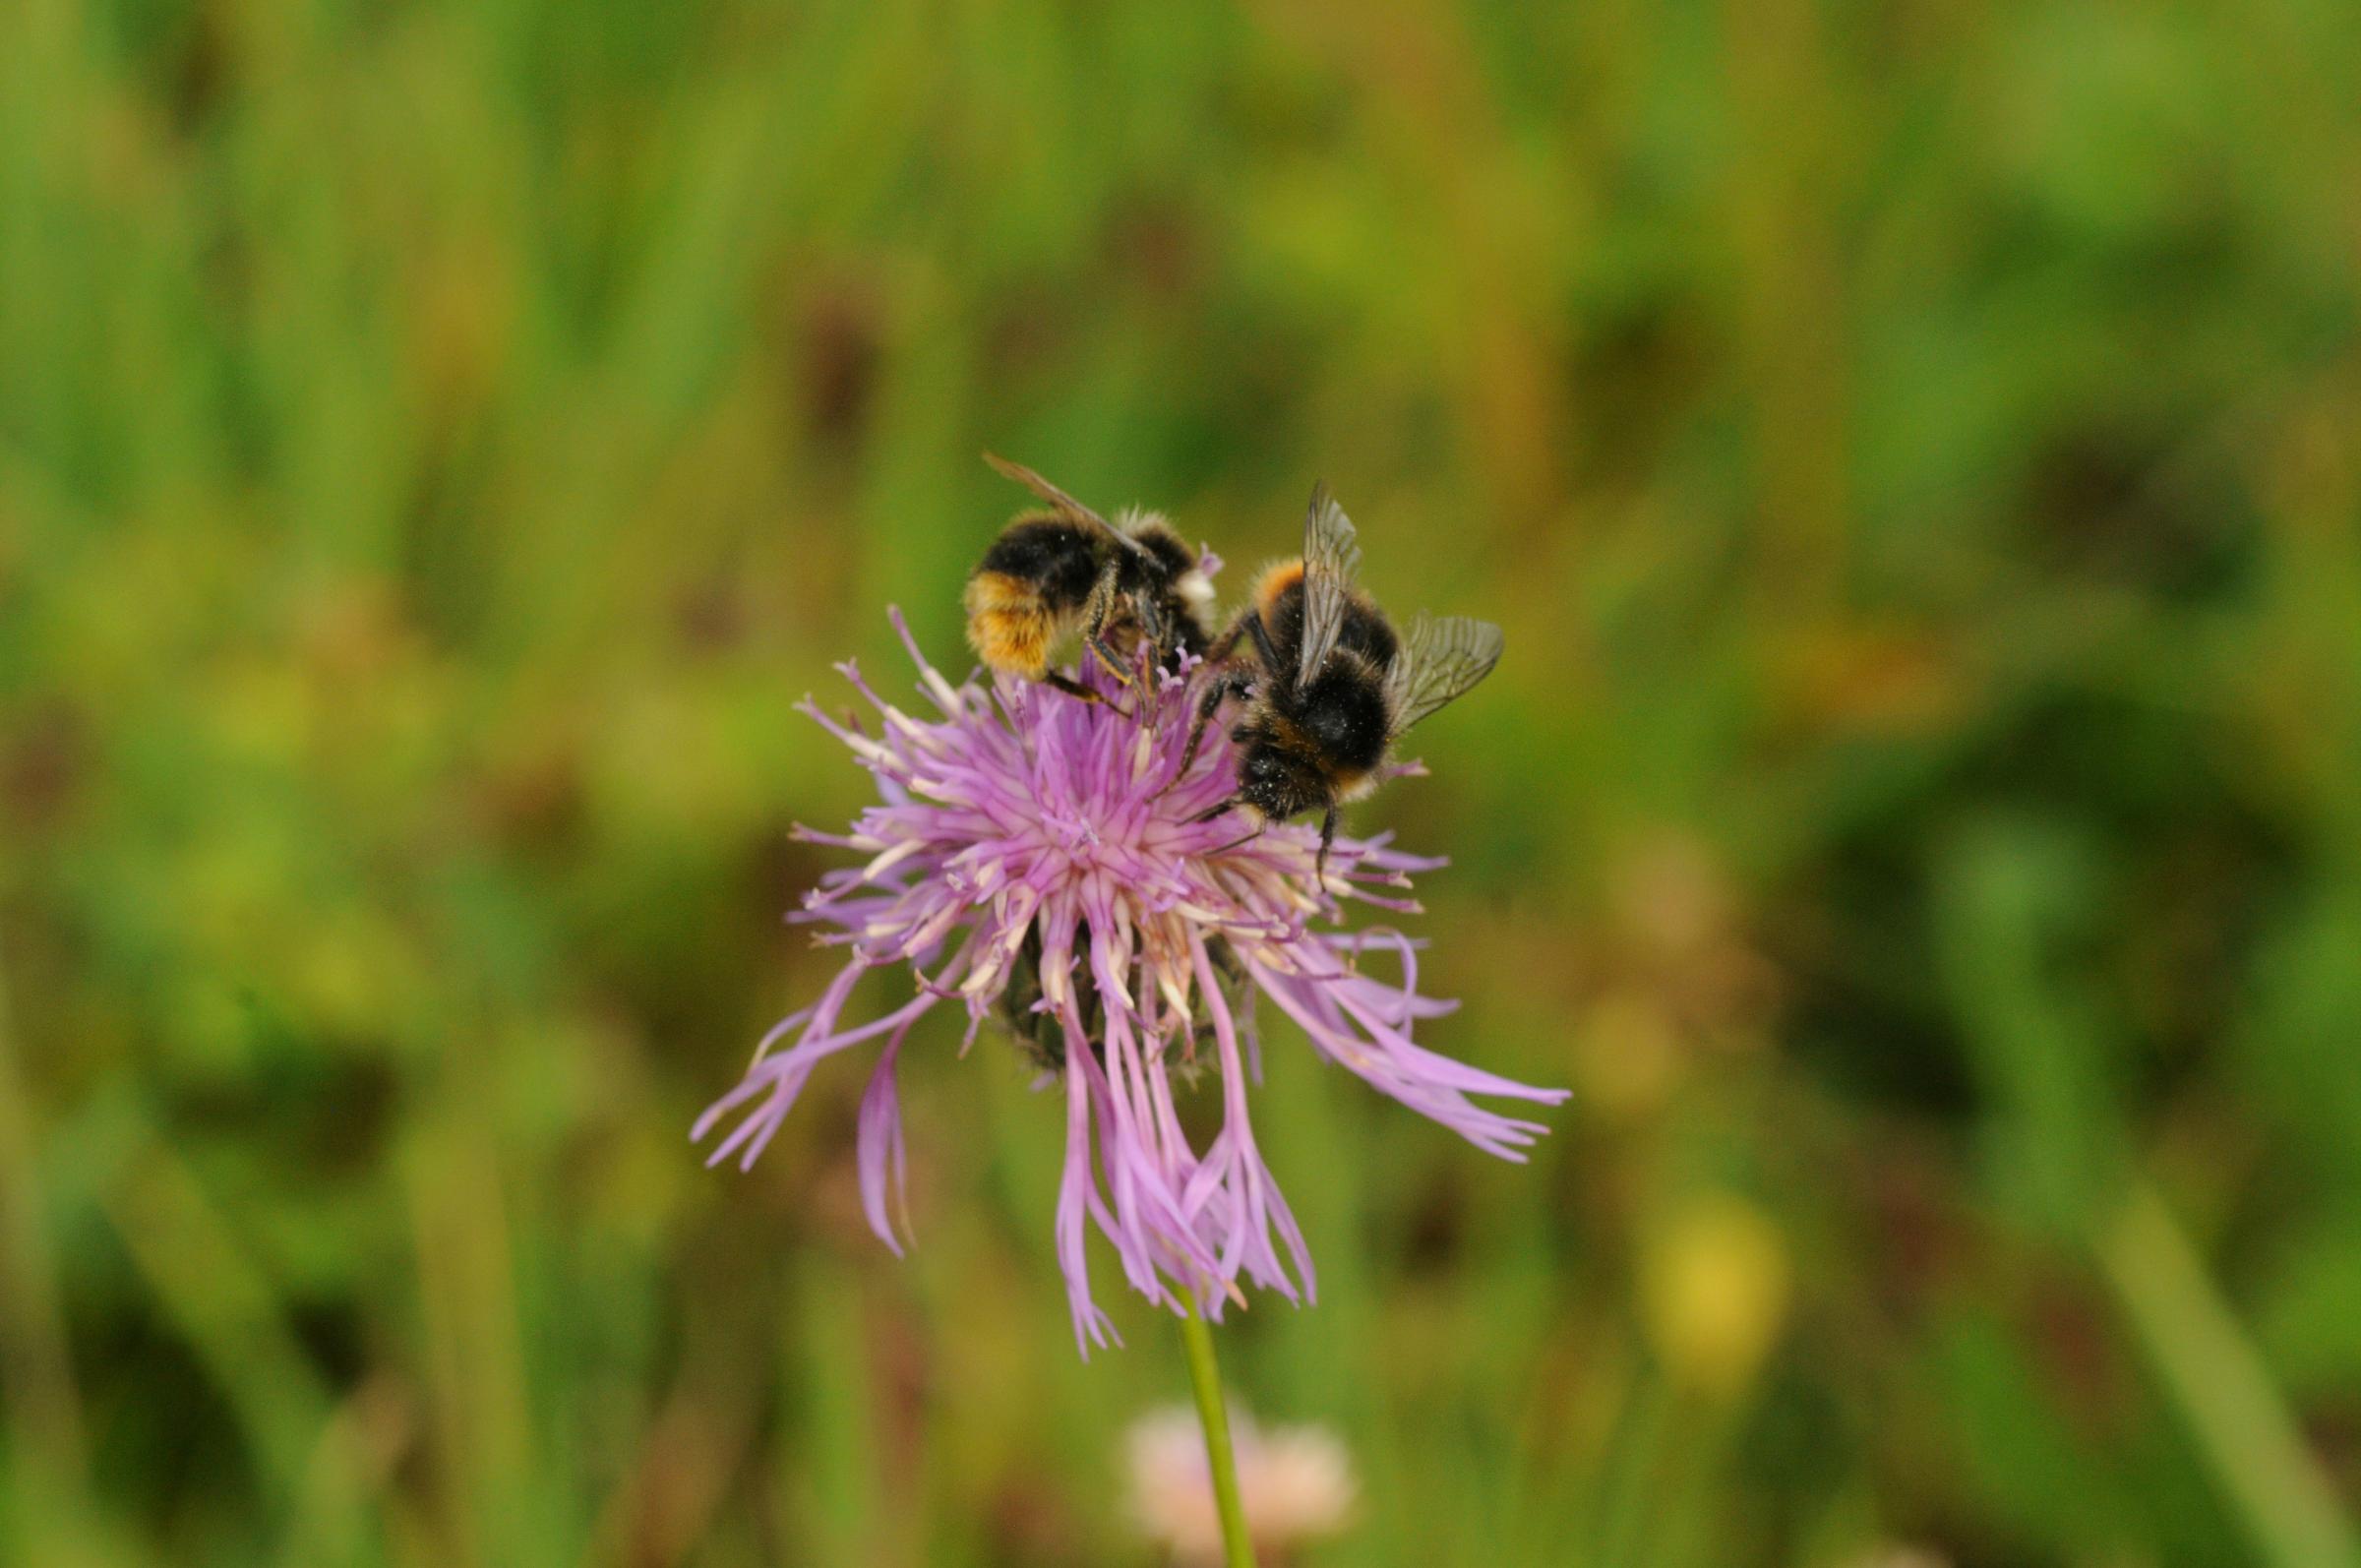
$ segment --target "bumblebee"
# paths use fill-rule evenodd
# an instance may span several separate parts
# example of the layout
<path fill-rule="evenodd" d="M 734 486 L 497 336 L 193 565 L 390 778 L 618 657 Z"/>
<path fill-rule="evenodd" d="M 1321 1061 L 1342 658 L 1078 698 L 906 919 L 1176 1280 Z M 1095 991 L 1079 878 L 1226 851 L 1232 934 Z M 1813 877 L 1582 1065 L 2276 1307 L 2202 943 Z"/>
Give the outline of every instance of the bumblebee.
<path fill-rule="evenodd" d="M 981 660 L 994 670 L 1048 684 L 1085 700 L 1100 700 L 1098 693 L 1050 666 L 1052 648 L 1074 631 L 1120 682 L 1129 685 L 1129 655 L 1145 643 L 1160 667 L 1181 652 L 1203 653 L 1208 641 L 1206 614 L 1214 592 L 1193 552 L 1160 514 L 1125 512 L 1113 523 L 1031 470 L 987 452 L 986 461 L 1050 504 L 1048 511 L 1025 513 L 1006 526 L 971 574 L 965 590 L 968 640 Z"/>
<path fill-rule="evenodd" d="M 1311 494 L 1302 557 L 1268 568 L 1248 603 L 1207 649 L 1208 662 L 1228 665 L 1201 697 L 1176 779 L 1184 775 L 1208 726 L 1225 700 L 1246 699 L 1245 714 L 1231 736 L 1241 749 L 1238 791 L 1195 818 L 1203 822 L 1243 807 L 1267 823 L 1317 808 L 1322 811 L 1317 873 L 1323 875 L 1341 806 L 1372 791 L 1393 746 L 1410 727 L 1473 688 L 1495 667 L 1504 646 L 1499 627 L 1468 618 L 1420 616 L 1399 635 L 1385 614 L 1355 585 L 1361 559 L 1355 528 L 1323 484 Z M 1251 662 L 1239 657 L 1241 641 L 1251 642 Z"/>

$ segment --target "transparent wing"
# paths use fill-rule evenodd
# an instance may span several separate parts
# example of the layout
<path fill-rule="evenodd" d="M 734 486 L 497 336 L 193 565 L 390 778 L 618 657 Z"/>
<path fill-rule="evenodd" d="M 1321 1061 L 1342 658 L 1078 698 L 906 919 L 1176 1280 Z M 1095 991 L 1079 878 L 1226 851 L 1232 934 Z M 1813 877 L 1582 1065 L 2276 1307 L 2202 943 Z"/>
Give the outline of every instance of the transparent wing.
<path fill-rule="evenodd" d="M 1316 485 L 1309 502 L 1303 555 L 1303 630 L 1297 678 L 1306 683 L 1315 677 L 1336 645 L 1362 558 L 1354 526 L 1323 484 Z"/>
<path fill-rule="evenodd" d="M 1498 626 L 1463 617 L 1434 618 L 1422 613 L 1408 629 L 1386 680 L 1394 734 L 1398 735 L 1474 687 L 1493 669 L 1502 654 L 1504 638 Z"/>
<path fill-rule="evenodd" d="M 1003 476 L 1027 488 L 1060 513 L 1095 527 L 1135 553 L 1144 553 L 1144 548 L 1095 511 L 1030 468 L 987 452 L 983 454 L 986 462 Z"/>

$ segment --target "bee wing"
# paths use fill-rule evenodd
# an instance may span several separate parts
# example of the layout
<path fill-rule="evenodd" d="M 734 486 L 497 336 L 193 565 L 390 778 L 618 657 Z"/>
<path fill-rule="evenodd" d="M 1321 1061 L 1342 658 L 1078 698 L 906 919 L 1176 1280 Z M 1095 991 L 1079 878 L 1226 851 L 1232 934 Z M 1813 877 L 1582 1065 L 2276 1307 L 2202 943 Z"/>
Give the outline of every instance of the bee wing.
<path fill-rule="evenodd" d="M 1504 641 L 1501 630 L 1493 624 L 1463 617 L 1433 618 L 1422 612 L 1410 626 L 1389 671 L 1386 684 L 1393 733 L 1397 736 L 1477 685 L 1491 671 L 1501 657 Z"/>
<path fill-rule="evenodd" d="M 1317 675 L 1336 645 L 1362 558 L 1354 526 L 1322 482 L 1313 489 L 1307 516 L 1303 554 L 1303 627 L 1297 678 L 1307 683 Z"/>
<path fill-rule="evenodd" d="M 988 452 L 983 454 L 987 463 L 1003 476 L 1027 488 L 1059 513 L 1073 519 L 1091 525 L 1135 554 L 1145 554 L 1144 548 L 1125 531 L 1109 522 L 1105 517 L 1032 469 Z"/>

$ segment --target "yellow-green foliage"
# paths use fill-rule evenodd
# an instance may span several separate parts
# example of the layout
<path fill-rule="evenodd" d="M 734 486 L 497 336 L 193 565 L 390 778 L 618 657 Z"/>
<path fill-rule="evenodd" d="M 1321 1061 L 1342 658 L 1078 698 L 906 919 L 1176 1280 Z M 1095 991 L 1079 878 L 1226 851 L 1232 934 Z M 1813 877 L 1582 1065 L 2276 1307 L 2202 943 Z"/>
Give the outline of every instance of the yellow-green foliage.
<path fill-rule="evenodd" d="M 1263 1415 L 1333 1421 L 1364 1473 L 1362 1519 L 1319 1564 L 1868 1565 L 1907 1545 L 1960 1564 L 2349 1563 L 2361 1401 L 2361 13 L 2322 3 L 1442 6 L 466 0 L 7 0 L 0 45 L 0 1561 L 31 1565 L 1146 1564 L 1120 1507 L 1120 1429 L 1182 1385 L 1171 1332 L 1108 1281 L 1130 1350 L 1078 1364 L 1049 1243 L 1060 1112 L 989 1038 L 963 1062 L 947 1024 L 908 1053 L 916 1256 L 897 1265 L 862 1228 L 849 1158 L 859 1067 L 824 1073 L 753 1177 L 703 1173 L 685 1129 L 827 967 L 776 916 L 831 861 L 785 831 L 843 819 L 868 781 L 787 706 L 849 654 L 900 691 L 888 601 L 955 667 L 961 576 L 1020 498 L 976 460 L 989 445 L 1099 503 L 1160 506 L 1245 572 L 1291 545 L 1315 477 L 1354 511 L 1379 596 L 1504 623 L 1500 674 L 1418 735 L 1431 769 L 1354 814 L 1457 863 L 1425 882 L 1442 1049 L 1577 1094 L 1529 1170 L 1492 1164 L 1273 1036 L 1258 1129 L 1322 1265 L 1316 1310 L 1259 1301 L 1224 1339 L 1232 1377 Z"/>

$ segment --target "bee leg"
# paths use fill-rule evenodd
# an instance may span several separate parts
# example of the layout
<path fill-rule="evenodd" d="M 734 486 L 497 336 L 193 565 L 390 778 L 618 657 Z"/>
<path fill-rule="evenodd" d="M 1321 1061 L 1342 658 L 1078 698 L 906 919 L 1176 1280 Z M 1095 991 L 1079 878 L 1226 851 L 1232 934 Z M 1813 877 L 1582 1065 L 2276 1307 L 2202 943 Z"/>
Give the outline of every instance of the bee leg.
<path fill-rule="evenodd" d="M 1131 718 L 1131 714 L 1097 692 L 1058 670 L 1049 670 L 1041 676 L 1042 683 L 1086 702 L 1105 704 L 1123 718 Z"/>
<path fill-rule="evenodd" d="M 1250 688 L 1251 682 L 1241 674 L 1229 674 L 1216 680 L 1199 700 L 1180 762 L 1171 780 L 1159 795 L 1177 787 L 1185 776 L 1199 750 L 1203 735 L 1224 701 L 1232 696 L 1242 697 Z"/>
<path fill-rule="evenodd" d="M 1084 644 L 1095 653 L 1107 670 L 1120 684 L 1128 687 L 1132 684 L 1132 675 L 1105 639 L 1106 625 L 1113 613 L 1120 582 L 1120 566 L 1112 561 L 1098 577 L 1085 604 L 1082 621 Z"/>
<path fill-rule="evenodd" d="M 1259 614 L 1251 614 L 1244 620 L 1243 628 L 1251 636 L 1264 669 L 1271 680 L 1293 684 L 1297 672 L 1283 668 L 1278 649 L 1268 627 Z"/>
<path fill-rule="evenodd" d="M 1167 625 L 1154 592 L 1142 592 L 1135 595 L 1134 606 L 1142 631 L 1142 640 L 1154 664 L 1160 668 L 1164 666 L 1172 652 L 1175 639 L 1175 630 Z"/>
<path fill-rule="evenodd" d="M 1189 819 L 1192 825 L 1211 821 L 1228 813 L 1242 803 L 1241 798 L 1233 795 Z"/>
<path fill-rule="evenodd" d="M 1238 643 L 1245 633 L 1249 620 L 1258 620 L 1258 614 L 1251 606 L 1242 610 L 1214 639 L 1206 649 L 1203 662 L 1210 665 L 1218 665 L 1230 659 Z"/>
<path fill-rule="evenodd" d="M 1098 657 L 1103 666 L 1122 685 L 1129 688 L 1133 683 L 1133 676 L 1119 653 L 1100 635 L 1094 634 L 1088 638 L 1088 644 Z"/>
<path fill-rule="evenodd" d="M 1321 823 L 1319 846 L 1315 859 L 1315 881 L 1325 890 L 1325 866 L 1335 834 L 1338 821 L 1338 809 L 1331 804 L 1325 812 Z"/>
<path fill-rule="evenodd" d="M 1267 827 L 1267 823 L 1258 825 L 1251 831 L 1244 835 L 1213 850 L 1205 852 L 1208 857 L 1224 854 L 1252 842 L 1260 837 Z"/>

